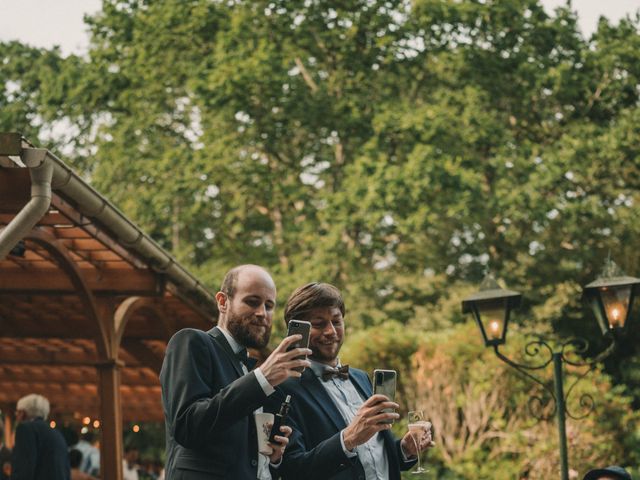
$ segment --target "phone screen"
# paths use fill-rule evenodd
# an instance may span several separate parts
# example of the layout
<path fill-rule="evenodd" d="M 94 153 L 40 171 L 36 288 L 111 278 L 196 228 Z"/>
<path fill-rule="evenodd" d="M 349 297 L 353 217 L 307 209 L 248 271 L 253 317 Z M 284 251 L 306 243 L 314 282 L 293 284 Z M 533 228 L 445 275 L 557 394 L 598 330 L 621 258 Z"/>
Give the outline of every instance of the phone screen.
<path fill-rule="evenodd" d="M 395 401 L 396 383 L 397 373 L 393 370 L 380 370 L 376 369 L 374 372 L 374 394 L 381 394 L 387 396 L 391 401 Z M 385 412 L 394 412 L 392 408 L 382 410 Z M 393 421 L 388 421 L 384 423 L 393 423 Z"/>
<path fill-rule="evenodd" d="M 395 401 L 396 381 L 396 371 L 392 370 L 374 370 L 374 393 L 378 394 L 382 394 L 388 397 L 391 401 Z"/>
<path fill-rule="evenodd" d="M 294 343 L 288 347 L 287 351 L 291 350 L 295 348 L 308 348 L 311 325 L 310 322 L 299 320 L 293 319 L 289 321 L 288 327 L 288 331 L 287 336 L 298 334 L 302 334 L 302 339 Z M 304 371 L 304 367 L 298 367 L 294 369 L 301 372 Z M 306 356 L 300 356 L 296 358 L 303 359 L 307 357 Z"/>

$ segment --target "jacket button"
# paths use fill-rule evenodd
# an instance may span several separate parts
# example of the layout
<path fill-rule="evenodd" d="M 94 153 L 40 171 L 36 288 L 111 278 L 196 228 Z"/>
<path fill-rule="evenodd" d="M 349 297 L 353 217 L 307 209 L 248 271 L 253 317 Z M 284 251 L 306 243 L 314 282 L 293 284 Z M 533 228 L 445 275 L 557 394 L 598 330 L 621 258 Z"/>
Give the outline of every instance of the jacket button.
<path fill-rule="evenodd" d="M 251 465 L 254 467 L 256 467 L 258 463 L 257 460 L 253 459 L 252 461 L 251 459 Z"/>

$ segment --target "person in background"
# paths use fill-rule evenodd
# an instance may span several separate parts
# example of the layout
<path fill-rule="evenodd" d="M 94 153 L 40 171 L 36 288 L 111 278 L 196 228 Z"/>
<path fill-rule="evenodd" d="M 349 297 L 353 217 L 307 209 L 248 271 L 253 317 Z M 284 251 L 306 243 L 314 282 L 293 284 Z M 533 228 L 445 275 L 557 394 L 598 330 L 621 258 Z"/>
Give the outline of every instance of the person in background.
<path fill-rule="evenodd" d="M 157 480 L 158 476 L 156 470 L 154 461 L 149 459 L 145 459 L 140 462 L 140 468 L 138 472 L 139 474 L 139 480 Z"/>
<path fill-rule="evenodd" d="M 53 428 L 46 422 L 50 409 L 49 401 L 45 397 L 35 394 L 30 394 L 18 400 L 16 408 L 16 418 L 17 424 L 15 436 L 15 443 L 12 456 L 12 480 L 70 480 L 70 469 L 67 445 L 61 433 Z"/>
<path fill-rule="evenodd" d="M 0 417 L 0 480 L 9 480 L 11 472 L 11 451 L 5 444 L 4 427 L 4 423 Z"/>
<path fill-rule="evenodd" d="M 97 444 L 96 436 L 92 431 L 88 430 L 81 434 L 80 440 L 71 448 L 79 450 L 82 454 L 82 462 L 79 467 L 79 470 L 95 477 L 99 475 L 100 465 L 100 453 Z"/>
<path fill-rule="evenodd" d="M 156 466 L 157 473 L 158 477 L 158 480 L 165 480 L 165 471 L 164 466 L 162 463 L 158 462 Z"/>
<path fill-rule="evenodd" d="M 139 480 L 139 476 L 138 471 L 139 467 L 137 463 L 139 456 L 139 452 L 137 448 L 131 446 L 127 446 L 124 450 L 123 465 L 123 480 Z"/>
<path fill-rule="evenodd" d="M 96 477 L 90 475 L 82 471 L 80 467 L 82 463 L 83 459 L 83 455 L 81 451 L 74 448 L 69 451 L 69 460 L 71 471 L 71 480 L 97 480 Z"/>
<path fill-rule="evenodd" d="M 614 465 L 601 469 L 595 469 L 588 472 L 585 476 L 583 480 L 633 480 L 630 474 L 623 468 L 619 466 Z"/>

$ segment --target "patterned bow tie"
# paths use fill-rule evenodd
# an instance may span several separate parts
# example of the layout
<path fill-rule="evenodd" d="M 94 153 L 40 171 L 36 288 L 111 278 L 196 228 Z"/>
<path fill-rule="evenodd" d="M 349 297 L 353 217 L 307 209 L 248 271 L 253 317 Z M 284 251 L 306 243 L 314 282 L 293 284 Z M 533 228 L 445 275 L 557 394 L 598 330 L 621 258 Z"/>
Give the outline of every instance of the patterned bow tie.
<path fill-rule="evenodd" d="M 336 368 L 332 367 L 327 367 L 323 370 L 322 377 L 322 381 L 327 381 L 335 377 L 345 380 L 349 378 L 348 372 L 349 372 L 349 365 L 344 365 Z"/>

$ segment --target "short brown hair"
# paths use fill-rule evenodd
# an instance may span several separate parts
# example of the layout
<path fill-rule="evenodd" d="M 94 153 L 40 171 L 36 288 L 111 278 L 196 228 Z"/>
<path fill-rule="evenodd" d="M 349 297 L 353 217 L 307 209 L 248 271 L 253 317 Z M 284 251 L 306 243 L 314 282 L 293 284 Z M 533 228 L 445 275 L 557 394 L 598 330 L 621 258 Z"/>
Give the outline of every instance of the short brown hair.
<path fill-rule="evenodd" d="M 325 283 L 312 282 L 298 288 L 291 294 L 285 306 L 284 318 L 287 325 L 291 319 L 296 318 L 304 321 L 306 315 L 312 310 L 318 308 L 339 308 L 343 316 L 345 315 L 345 306 L 344 301 L 340 292 L 335 286 Z"/>

